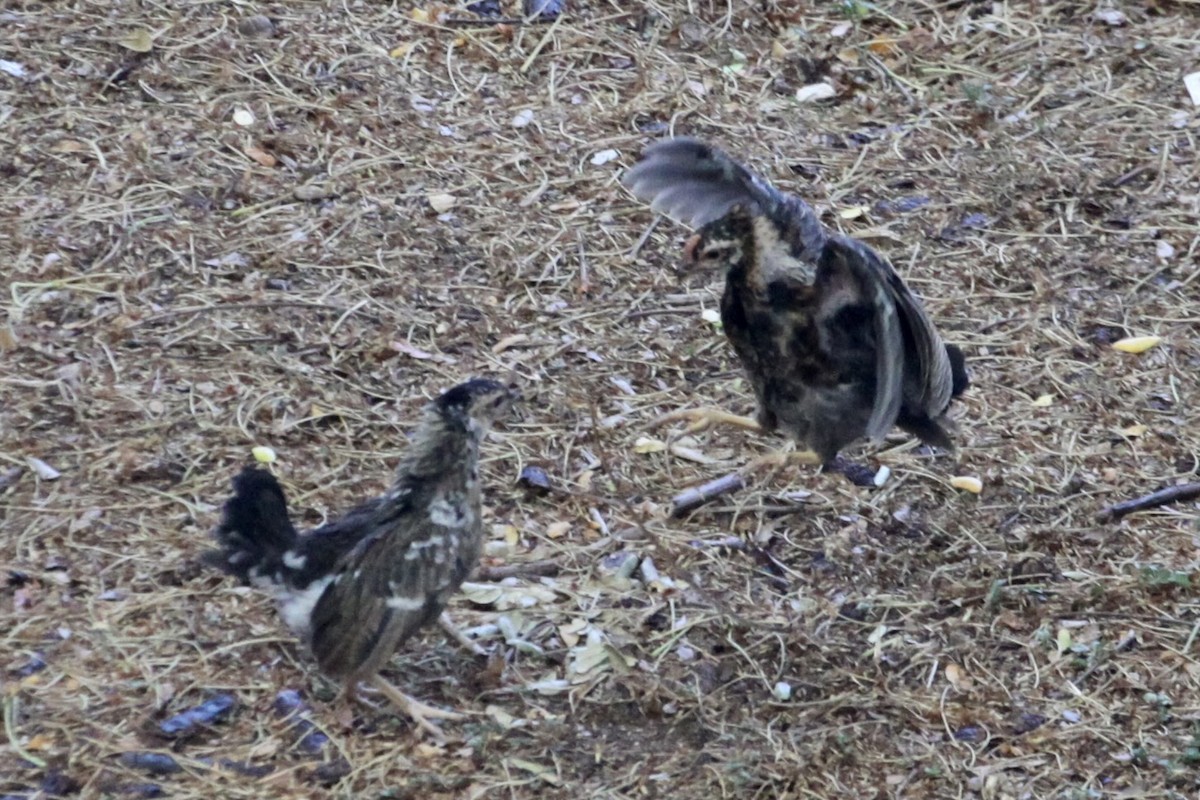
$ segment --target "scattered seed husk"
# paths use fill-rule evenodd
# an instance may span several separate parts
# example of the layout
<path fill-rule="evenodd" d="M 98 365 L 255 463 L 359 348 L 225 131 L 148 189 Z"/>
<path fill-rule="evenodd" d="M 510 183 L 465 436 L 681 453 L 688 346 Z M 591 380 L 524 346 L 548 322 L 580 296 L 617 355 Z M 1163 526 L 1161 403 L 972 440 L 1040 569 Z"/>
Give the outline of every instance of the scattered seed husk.
<path fill-rule="evenodd" d="M 974 494 L 981 494 L 983 486 L 982 482 L 979 478 L 972 476 L 955 476 L 950 479 L 950 485 L 954 488 L 962 490 Z"/>
<path fill-rule="evenodd" d="M 1161 337 L 1150 335 L 1148 336 L 1139 336 L 1123 338 L 1113 343 L 1112 348 L 1125 353 L 1138 354 L 1142 353 L 1156 346 L 1162 341 Z"/>
<path fill-rule="evenodd" d="M 253 457 L 258 463 L 267 464 L 274 463 L 277 459 L 277 455 L 273 448 L 265 445 L 259 445 L 253 447 L 251 451 Z"/>

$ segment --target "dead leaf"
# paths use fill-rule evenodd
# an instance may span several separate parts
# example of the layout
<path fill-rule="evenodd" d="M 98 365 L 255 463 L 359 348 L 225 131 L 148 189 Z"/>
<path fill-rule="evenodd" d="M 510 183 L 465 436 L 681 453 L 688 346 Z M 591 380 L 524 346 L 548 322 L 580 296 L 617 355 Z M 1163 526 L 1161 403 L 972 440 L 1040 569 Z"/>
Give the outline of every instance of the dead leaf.
<path fill-rule="evenodd" d="M 1194 105 L 1200 106 L 1200 72 L 1196 72 L 1188 74 L 1184 78 L 1184 84 Z"/>
<path fill-rule="evenodd" d="M 19 341 L 13 328 L 10 322 L 0 326 L 0 352 L 7 352 L 13 350 L 17 347 Z"/>
<path fill-rule="evenodd" d="M 259 147 L 251 145 L 245 148 L 245 154 L 264 167 L 275 167 L 278 163 L 276 158 L 272 155 Z"/>
<path fill-rule="evenodd" d="M 0 72 L 3 72 L 15 78 L 21 78 L 26 76 L 27 72 L 25 67 L 21 63 L 0 59 Z"/>
<path fill-rule="evenodd" d="M 395 341 L 390 344 L 393 349 L 400 353 L 419 360 L 431 360 L 440 363 L 452 364 L 457 362 L 455 359 L 440 353 L 433 353 L 423 350 L 403 341 Z"/>
<path fill-rule="evenodd" d="M 154 37 L 150 31 L 144 28 L 137 28 L 126 35 L 118 43 L 123 47 L 136 53 L 148 53 L 153 49 Z"/>
<path fill-rule="evenodd" d="M 956 690 L 963 691 L 969 690 L 973 685 L 973 681 L 963 668 L 959 664 L 951 663 L 945 667 L 945 675 L 947 679 Z"/>
<path fill-rule="evenodd" d="M 519 333 L 504 337 L 492 347 L 493 354 L 499 354 L 510 348 L 523 343 L 529 340 L 529 336 L 523 333 Z"/>
<path fill-rule="evenodd" d="M 61 477 L 61 473 L 41 459 L 27 455 L 26 462 L 42 480 L 51 481 L 57 480 Z"/>
<path fill-rule="evenodd" d="M 885 37 L 874 40 L 868 43 L 867 48 L 877 55 L 886 56 L 897 54 L 898 50 L 897 43 L 895 39 Z"/>
<path fill-rule="evenodd" d="M 87 152 L 92 149 L 85 143 L 78 140 L 70 139 L 62 139 L 49 148 L 51 153 L 72 153 Z"/>
<path fill-rule="evenodd" d="M 600 166 L 611 162 L 619 157 L 619 152 L 614 149 L 605 149 L 594 154 L 590 163 L 593 165 Z"/>
<path fill-rule="evenodd" d="M 837 93 L 836 89 L 830 84 L 826 82 L 822 82 L 804 86 L 798 89 L 795 95 L 795 99 L 800 103 L 812 102 L 829 99 L 836 97 Z"/>
<path fill-rule="evenodd" d="M 636 454 L 647 454 L 661 452 L 667 449 L 666 443 L 659 440 L 644 436 L 639 438 L 635 441 L 633 449 Z"/>
<path fill-rule="evenodd" d="M 444 213 L 454 207 L 458 203 L 457 199 L 454 195 L 446 193 L 436 193 L 428 195 L 427 199 L 432 209 L 439 214 Z"/>

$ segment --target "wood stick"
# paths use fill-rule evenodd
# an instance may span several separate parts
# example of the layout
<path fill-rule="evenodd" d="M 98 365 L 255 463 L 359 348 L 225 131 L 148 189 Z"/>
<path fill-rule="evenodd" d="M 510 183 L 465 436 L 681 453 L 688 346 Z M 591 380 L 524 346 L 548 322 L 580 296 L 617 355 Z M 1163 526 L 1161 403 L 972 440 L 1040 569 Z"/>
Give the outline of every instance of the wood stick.
<path fill-rule="evenodd" d="M 1177 502 L 1184 502 L 1200 498 L 1200 482 L 1195 482 L 1168 487 L 1144 496 L 1120 502 L 1104 509 L 1098 513 L 1097 520 L 1101 522 L 1116 521 L 1129 514 Z"/>
<path fill-rule="evenodd" d="M 555 560 L 543 560 L 524 563 L 516 563 L 497 566 L 481 566 L 475 574 L 475 580 L 489 582 L 496 582 L 511 577 L 551 577 L 557 575 L 561 570 L 561 565 Z"/>
<path fill-rule="evenodd" d="M 741 472 L 734 472 L 681 492 L 672 499 L 672 517 L 678 517 L 720 496 L 741 490 L 745 487 L 745 478 Z"/>

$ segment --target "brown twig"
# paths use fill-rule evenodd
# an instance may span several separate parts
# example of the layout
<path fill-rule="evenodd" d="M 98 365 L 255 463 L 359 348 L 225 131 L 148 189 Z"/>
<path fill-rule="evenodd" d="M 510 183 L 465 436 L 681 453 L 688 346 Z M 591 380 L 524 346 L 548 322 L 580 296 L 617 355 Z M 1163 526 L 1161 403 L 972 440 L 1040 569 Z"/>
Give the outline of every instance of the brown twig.
<path fill-rule="evenodd" d="M 1184 502 L 1200 498 L 1200 482 L 1194 482 L 1165 488 L 1144 496 L 1120 502 L 1104 509 L 1098 513 L 1097 520 L 1101 522 L 1116 521 L 1129 514 L 1177 502 Z"/>

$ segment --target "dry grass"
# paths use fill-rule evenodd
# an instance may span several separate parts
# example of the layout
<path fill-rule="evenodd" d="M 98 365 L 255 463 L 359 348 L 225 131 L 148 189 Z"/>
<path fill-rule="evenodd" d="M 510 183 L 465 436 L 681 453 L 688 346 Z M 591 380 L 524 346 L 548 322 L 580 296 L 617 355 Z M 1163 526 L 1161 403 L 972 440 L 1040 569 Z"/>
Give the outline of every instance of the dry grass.
<path fill-rule="evenodd" d="M 0 748 L 0 796 L 46 793 L 173 797 L 562 798 L 1195 797 L 1200 756 L 1199 511 L 1194 501 L 1097 525 L 1102 506 L 1194 477 L 1200 457 L 1197 119 L 1181 81 L 1197 64 L 1195 3 L 1127 3 L 1122 26 L 1095 19 L 1093 4 L 887 2 L 877 4 L 572 1 L 558 23 L 509 29 L 415 23 L 405 3 L 22 2 L 0 10 L 0 57 L 25 66 L 25 79 L 0 72 L 0 260 L 3 267 L 0 554 L 9 575 L 0 605 L 7 746 Z M 617 186 L 618 170 L 665 128 L 719 140 L 893 258 L 969 358 L 975 385 L 958 409 L 962 448 L 955 458 L 928 458 L 901 441 L 870 456 L 894 470 L 878 492 L 799 468 L 673 521 L 662 513 L 674 491 L 712 477 L 776 444 L 732 431 L 706 432 L 688 444 L 722 464 L 633 451 L 653 415 L 690 404 L 749 411 L 747 389 L 719 332 L 700 320 L 720 284 L 682 285 L 671 269 L 685 231 L 652 218 Z M 278 469 L 309 524 L 384 486 L 421 402 L 462 376 L 515 373 L 530 395 L 526 416 L 488 445 L 490 566 L 556 559 L 561 566 L 528 608 L 459 600 L 455 617 L 483 629 L 503 662 L 485 666 L 431 632 L 396 655 L 390 677 L 424 699 L 479 713 L 444 748 L 417 741 L 403 720 L 368 712 L 353 731 L 336 728 L 324 684 L 263 599 L 195 566 L 231 478 L 257 442 L 279 451 Z M 156 723 L 221 691 L 239 700 L 227 719 L 183 743 L 158 739 Z M 271 707 L 285 687 L 300 688 L 332 742 L 315 756 Z M 155 777 L 121 763 L 121 752 L 172 751 L 183 772 Z M 610 571 L 624 550 L 651 559 L 665 581 L 626 580 Z M 1159 333 L 1165 343 L 1139 357 L 1107 347 L 1124 333 Z M 540 496 L 515 483 L 522 466 L 543 466 L 559 489 Z M 794 89 L 821 79 L 835 83 L 836 101 L 800 105 Z M 157 35 L 145 58 L 119 44 L 138 26 Z M 983 478 L 979 498 L 949 488 L 955 473 Z M 23 468 L 31 455 L 63 472 L 50 482 Z M 273 36 L 242 32 L 254 13 L 276 22 Z M 262 778 L 202 760 L 246 762 L 270 771 Z M 426 198 L 442 192 L 458 203 L 440 218 Z M 594 166 L 593 155 L 611 148 L 620 159 Z"/>

